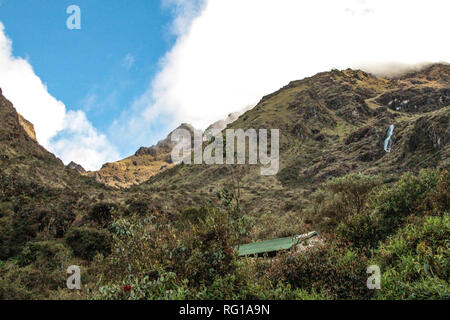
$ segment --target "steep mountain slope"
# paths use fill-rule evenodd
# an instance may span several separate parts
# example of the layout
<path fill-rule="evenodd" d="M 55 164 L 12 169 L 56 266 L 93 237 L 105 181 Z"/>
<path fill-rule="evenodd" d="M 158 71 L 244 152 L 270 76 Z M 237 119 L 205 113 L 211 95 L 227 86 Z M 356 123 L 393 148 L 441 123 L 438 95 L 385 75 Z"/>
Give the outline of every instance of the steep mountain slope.
<path fill-rule="evenodd" d="M 232 124 L 231 128 L 280 129 L 280 170 L 276 176 L 261 176 L 259 166 L 180 165 L 154 177 L 136 189 L 142 192 L 163 190 L 170 206 L 180 209 L 184 207 L 206 204 L 214 197 L 215 192 L 225 185 L 236 185 L 238 179 L 242 203 L 255 218 L 255 224 L 266 226 L 267 230 L 273 229 L 263 218 L 267 212 L 278 214 L 280 218 L 298 214 L 307 205 L 309 196 L 320 184 L 328 179 L 350 173 L 379 174 L 387 181 L 396 177 L 403 171 L 416 171 L 423 167 L 449 167 L 449 133 L 450 65 L 436 64 L 417 72 L 393 79 L 377 77 L 359 70 L 350 70 L 325 72 L 302 80 L 293 82 L 278 91 L 263 98 L 256 107 L 247 112 Z M 384 150 L 384 143 L 390 125 L 394 125 L 391 153 Z M 277 231 L 267 231 L 274 236 Z"/>
<path fill-rule="evenodd" d="M 141 147 L 134 155 L 119 161 L 104 164 L 101 169 L 95 172 L 79 172 L 96 178 L 96 180 L 109 186 L 117 188 L 127 188 L 131 186 L 140 184 L 148 180 L 152 177 L 174 166 L 171 160 L 171 152 L 176 143 L 171 142 L 171 137 L 174 131 L 178 129 L 184 129 L 190 131 L 193 137 L 194 132 L 201 133 L 201 130 L 197 130 L 190 124 L 183 123 L 155 146 L 149 147 Z M 225 119 L 217 121 L 210 125 L 204 132 L 208 135 L 212 135 L 223 130 L 229 125 L 235 121 L 245 112 L 254 107 L 252 106 L 246 106 L 243 110 L 229 114 Z"/>
<path fill-rule="evenodd" d="M 183 129 L 191 132 L 192 137 L 197 130 L 189 124 L 181 124 L 178 128 L 173 131 L 164 139 L 159 141 L 157 145 L 150 147 L 141 147 L 134 155 L 122 160 L 116 162 L 104 164 L 100 170 L 96 172 L 90 172 L 87 175 L 96 177 L 96 180 L 110 186 L 118 188 L 125 188 L 145 182 L 153 176 L 166 170 L 174 166 L 171 159 L 171 152 L 175 144 L 171 139 L 173 132 L 179 129 Z"/>
<path fill-rule="evenodd" d="M 0 299 L 20 299 L 49 298 L 55 290 L 65 288 L 66 268 L 71 265 L 86 265 L 85 258 L 80 250 L 80 245 L 95 251 L 108 247 L 108 237 L 101 227 L 92 222 L 89 215 L 97 205 L 101 209 L 110 207 L 106 204 L 112 201 L 122 201 L 123 196 L 119 191 L 108 188 L 97 182 L 93 178 L 80 175 L 78 171 L 66 166 L 57 158 L 37 143 L 32 125 L 18 114 L 11 103 L 2 94 L 0 88 Z"/>
<path fill-rule="evenodd" d="M 24 120 L 16 111 L 11 103 L 2 95 L 0 90 L 0 253 L 1 260 L 10 257 L 18 253 L 27 242 L 36 239 L 44 240 L 58 239 L 64 236 L 71 227 L 83 224 L 83 220 L 92 205 L 101 199 L 115 198 L 120 199 L 120 194 L 107 188 L 91 178 L 82 176 L 76 171 L 66 167 L 60 160 L 40 146 L 30 134 L 32 125 Z M 28 125 L 28 129 L 23 127 L 24 123 Z"/>

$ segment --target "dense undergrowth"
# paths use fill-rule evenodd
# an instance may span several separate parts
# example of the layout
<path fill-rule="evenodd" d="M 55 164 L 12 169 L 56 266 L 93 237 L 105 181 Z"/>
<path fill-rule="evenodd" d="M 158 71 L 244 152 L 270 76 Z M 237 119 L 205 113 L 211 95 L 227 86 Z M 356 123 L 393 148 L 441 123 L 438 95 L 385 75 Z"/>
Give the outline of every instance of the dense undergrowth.
<path fill-rule="evenodd" d="M 410 173 L 403 175 L 399 181 L 390 186 L 382 185 L 379 178 L 360 175 L 350 175 L 332 180 L 315 194 L 316 202 L 320 198 L 321 207 L 308 210 L 318 216 L 328 217 L 324 232 L 328 235 L 323 244 L 301 252 L 294 250 L 282 253 L 273 258 L 251 258 L 239 259 L 232 249 L 250 229 L 242 215 L 236 214 L 237 208 L 228 201 L 225 206 L 218 208 L 205 208 L 185 210 L 176 222 L 165 221 L 163 217 L 154 216 L 143 219 L 137 217 L 123 218 L 113 223 L 115 242 L 113 253 L 106 259 L 104 280 L 93 293 L 93 297 L 101 299 L 372 299 L 449 299 L 449 276 L 450 218 L 448 213 L 449 203 L 448 185 L 450 180 L 448 171 L 423 170 L 417 175 Z M 367 269 L 369 265 L 378 265 L 382 272 L 382 290 L 367 290 Z M 337 225 L 335 235 L 329 231 L 330 225 Z"/>
<path fill-rule="evenodd" d="M 47 212 L 33 212 L 33 206 L 17 206 L 31 200 L 25 195 L 10 195 L 1 197 L 0 236 L 0 298 L 7 299 L 67 298 L 100 299 L 449 299 L 450 241 L 449 193 L 450 175 L 447 170 L 423 170 L 418 174 L 406 173 L 395 183 L 386 184 L 377 176 L 349 175 L 328 181 L 312 195 L 311 206 L 298 213 L 322 234 L 323 243 L 304 251 L 292 250 L 280 253 L 276 257 L 238 258 L 234 246 L 254 239 L 255 228 L 231 192 L 222 189 L 214 205 L 198 208 L 187 208 L 183 212 L 168 214 L 137 198 L 130 198 L 122 203 L 97 201 L 83 217 L 76 218 L 69 205 L 53 208 L 48 204 L 46 211 L 63 210 L 69 221 L 75 221 L 70 227 L 62 222 L 45 220 L 37 217 L 58 217 Z M 83 289 L 79 292 L 70 292 L 65 288 L 66 268 L 74 264 L 81 265 Z M 371 265 L 379 265 L 382 276 L 380 290 L 368 290 L 366 283 L 368 277 L 367 268 Z M 292 230 L 292 222 L 286 219 L 278 227 Z M 54 199 L 59 196 L 49 190 L 43 200 Z"/>

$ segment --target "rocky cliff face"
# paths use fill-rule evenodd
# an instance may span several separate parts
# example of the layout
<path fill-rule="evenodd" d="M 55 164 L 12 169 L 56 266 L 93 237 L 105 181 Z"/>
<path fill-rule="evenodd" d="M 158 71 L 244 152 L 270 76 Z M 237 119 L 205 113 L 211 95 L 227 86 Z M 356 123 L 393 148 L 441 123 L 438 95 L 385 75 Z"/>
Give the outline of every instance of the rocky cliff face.
<path fill-rule="evenodd" d="M 20 125 L 21 125 L 30 138 L 37 142 L 36 134 L 34 129 L 34 125 L 23 117 L 21 114 L 18 114 L 19 120 Z"/>
<path fill-rule="evenodd" d="M 64 169 L 63 163 L 37 143 L 33 125 L 18 114 L 11 102 L 4 97 L 0 88 L 0 165 L 2 169 L 1 174 L 6 175 L 14 174 L 18 182 L 22 177 L 26 180 L 36 180 L 48 185 L 59 185 L 63 183 L 57 176 L 54 180 L 46 179 L 50 174 Z M 43 165 L 32 167 L 35 162 L 42 162 Z"/>

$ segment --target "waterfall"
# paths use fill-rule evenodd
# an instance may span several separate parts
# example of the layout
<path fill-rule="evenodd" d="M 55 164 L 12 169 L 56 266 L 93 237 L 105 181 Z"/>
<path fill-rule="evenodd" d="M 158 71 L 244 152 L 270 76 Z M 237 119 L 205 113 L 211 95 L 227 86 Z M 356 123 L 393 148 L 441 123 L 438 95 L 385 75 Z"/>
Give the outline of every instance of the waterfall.
<path fill-rule="evenodd" d="M 388 153 L 392 152 L 391 151 L 392 145 L 392 138 L 391 140 L 394 130 L 394 125 L 391 125 L 388 130 L 386 140 L 385 138 L 384 145 L 384 150 Z"/>

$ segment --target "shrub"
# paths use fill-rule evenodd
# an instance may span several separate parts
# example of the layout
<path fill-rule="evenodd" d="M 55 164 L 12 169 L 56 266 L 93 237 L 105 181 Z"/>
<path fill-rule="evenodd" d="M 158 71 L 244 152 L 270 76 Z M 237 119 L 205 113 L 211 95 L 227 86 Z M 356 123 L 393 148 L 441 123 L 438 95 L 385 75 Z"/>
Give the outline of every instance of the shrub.
<path fill-rule="evenodd" d="M 331 248 L 324 246 L 319 246 L 311 249 L 305 252 L 300 252 L 292 251 L 282 254 L 275 259 L 268 271 L 269 276 L 275 283 L 281 280 L 291 285 L 293 289 L 300 289 L 310 293 L 315 292 L 323 292 L 328 296 L 340 299 L 363 299 L 370 298 L 374 293 L 366 288 L 368 260 L 367 257 L 344 248 Z"/>
<path fill-rule="evenodd" d="M 189 279 L 192 285 L 204 284 L 208 285 L 212 283 L 216 276 L 224 276 L 234 271 L 235 267 L 235 254 L 232 249 L 235 244 L 237 237 L 230 225 L 230 214 L 215 210 L 211 210 L 208 216 L 200 223 L 193 226 L 191 232 L 185 232 L 181 241 L 181 246 L 176 248 L 176 252 L 181 252 L 179 256 L 183 261 L 177 261 L 177 257 L 173 260 L 173 264 L 178 269 L 177 273 L 185 275 L 185 278 Z"/>
<path fill-rule="evenodd" d="M 176 275 L 177 283 L 181 284 L 186 279 L 192 290 L 200 290 L 201 286 L 208 287 L 215 281 L 216 277 L 225 277 L 236 272 L 236 256 L 232 248 L 236 243 L 237 238 L 230 223 L 231 217 L 227 212 L 218 211 L 214 209 L 209 209 L 209 214 L 197 224 L 193 224 L 188 228 L 179 229 L 158 217 L 141 219 L 137 217 L 123 218 L 113 223 L 112 228 L 114 232 L 114 247 L 113 254 L 108 257 L 108 262 L 104 271 L 105 277 L 112 282 L 106 285 L 110 287 L 121 283 L 125 283 L 130 279 L 138 279 L 142 280 L 147 277 L 147 281 L 155 281 L 159 276 L 154 274 L 157 269 L 159 274 L 168 273 Z"/>
<path fill-rule="evenodd" d="M 194 207 L 189 207 L 191 208 L 184 209 L 181 214 L 179 218 L 180 222 L 186 224 L 186 223 L 197 224 L 199 223 L 206 218 L 208 214 L 212 209 L 210 208 L 202 207 L 198 208 Z"/>
<path fill-rule="evenodd" d="M 346 243 L 350 243 L 353 247 L 361 249 L 372 249 L 377 247 L 380 240 L 384 239 L 384 231 L 380 217 L 374 213 L 361 213 L 349 217 L 344 221 L 340 223 L 337 229 L 337 236 L 339 240 Z"/>
<path fill-rule="evenodd" d="M 450 172 L 447 170 L 442 170 L 442 171 L 437 179 L 436 187 L 432 189 L 428 192 L 427 196 L 421 206 L 420 209 L 429 214 L 437 215 L 441 215 L 444 213 L 449 211 L 450 205 Z"/>
<path fill-rule="evenodd" d="M 45 241 L 41 242 L 30 242 L 24 247 L 22 251 L 17 258 L 19 266 L 23 267 L 32 263 L 37 263 L 40 267 L 44 266 L 48 269 L 53 269 L 57 268 L 62 261 L 67 261 L 70 256 L 70 252 L 64 245 L 60 243 L 56 243 L 49 241 Z"/>
<path fill-rule="evenodd" d="M 343 177 L 333 179 L 329 181 L 320 189 L 313 194 L 313 203 L 314 207 L 309 217 L 316 226 L 323 231 L 334 231 L 338 224 L 349 216 L 362 213 L 368 206 L 370 197 L 380 184 L 380 179 L 376 176 L 370 176 L 355 174 L 351 174 Z"/>
<path fill-rule="evenodd" d="M 102 202 L 103 203 L 98 203 L 93 206 L 89 214 L 89 218 L 93 221 L 97 223 L 99 226 L 104 227 L 111 223 L 113 218 L 113 213 L 117 210 L 117 206 L 114 204 Z"/>
<path fill-rule="evenodd" d="M 418 176 L 411 173 L 404 174 L 398 182 L 393 187 L 384 187 L 375 199 L 377 210 L 381 216 L 386 230 L 391 233 L 404 223 L 406 217 L 410 215 L 420 215 L 424 213 L 423 206 L 426 202 L 427 197 L 432 190 L 436 188 L 439 180 L 439 172 L 434 170 L 421 170 Z"/>
<path fill-rule="evenodd" d="M 366 205 L 369 197 L 374 188 L 380 185 L 380 179 L 376 176 L 370 176 L 359 174 L 350 174 L 343 177 L 333 179 L 326 184 L 326 188 L 333 193 L 339 196 L 340 201 L 342 204 L 345 216 L 352 213 L 361 214 Z"/>
<path fill-rule="evenodd" d="M 129 204 L 129 210 L 133 213 L 131 214 L 136 214 L 142 216 L 146 215 L 150 210 L 150 207 L 148 203 L 144 201 L 134 201 Z"/>
<path fill-rule="evenodd" d="M 378 298 L 389 299 L 450 299 L 450 287 L 449 283 L 450 277 L 450 216 L 447 212 L 443 217 L 425 217 L 400 229 L 398 233 L 390 238 L 386 243 L 377 250 L 375 261 L 382 268 L 382 290 L 378 293 Z"/>
<path fill-rule="evenodd" d="M 118 284 L 111 284 L 100 287 L 99 293 L 94 296 L 94 298 L 104 300 L 184 300 L 188 298 L 190 293 L 187 285 L 187 281 L 179 281 L 174 273 L 161 271 L 154 280 L 147 276 L 137 278 L 132 276 L 129 277 Z"/>
<path fill-rule="evenodd" d="M 66 242 L 76 256 L 88 260 L 92 260 L 97 253 L 100 253 L 106 256 L 111 252 L 111 239 L 110 234 L 106 231 L 93 229 L 85 227 L 81 228 L 75 228 L 69 231 L 66 236 Z"/>

